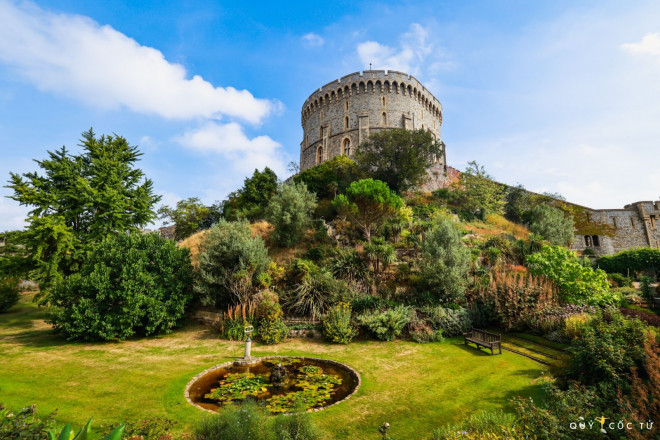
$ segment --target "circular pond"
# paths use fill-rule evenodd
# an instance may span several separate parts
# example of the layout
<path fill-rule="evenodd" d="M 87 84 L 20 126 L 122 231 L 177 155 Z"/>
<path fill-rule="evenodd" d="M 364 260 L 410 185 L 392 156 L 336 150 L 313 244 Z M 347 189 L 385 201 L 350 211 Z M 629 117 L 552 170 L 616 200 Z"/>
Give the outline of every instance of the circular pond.
<path fill-rule="evenodd" d="M 302 357 L 268 357 L 259 359 L 248 365 L 235 365 L 232 361 L 211 368 L 199 374 L 188 383 L 185 394 L 187 400 L 192 404 L 202 409 L 215 412 L 226 404 L 252 398 L 265 403 L 267 409 L 274 414 L 291 412 L 297 410 L 318 411 L 347 399 L 359 388 L 361 382 L 359 374 L 351 368 L 338 362 L 323 359 Z"/>

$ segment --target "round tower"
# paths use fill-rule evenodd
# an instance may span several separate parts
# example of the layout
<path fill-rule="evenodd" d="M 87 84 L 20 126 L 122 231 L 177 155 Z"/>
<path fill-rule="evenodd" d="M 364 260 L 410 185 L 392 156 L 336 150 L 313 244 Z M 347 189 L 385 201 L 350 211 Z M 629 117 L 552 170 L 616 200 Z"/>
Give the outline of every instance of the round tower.
<path fill-rule="evenodd" d="M 437 140 L 441 141 L 442 108 L 440 102 L 413 76 L 401 72 L 380 70 L 368 70 L 350 74 L 325 85 L 310 95 L 302 107 L 301 120 L 303 131 L 303 139 L 301 143 L 300 164 L 301 171 L 342 154 L 352 157 L 358 145 L 367 139 L 371 133 L 389 129 L 421 129 L 429 131 Z M 446 168 L 446 155 L 444 150 L 442 156 L 436 159 L 435 168 Z"/>

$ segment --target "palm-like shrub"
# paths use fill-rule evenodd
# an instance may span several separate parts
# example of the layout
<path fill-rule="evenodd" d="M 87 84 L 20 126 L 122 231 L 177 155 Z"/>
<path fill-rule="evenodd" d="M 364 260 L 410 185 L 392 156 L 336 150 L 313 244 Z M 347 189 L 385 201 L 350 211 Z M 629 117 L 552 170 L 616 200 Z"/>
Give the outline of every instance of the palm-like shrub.
<path fill-rule="evenodd" d="M 52 300 L 55 310 L 51 319 L 55 330 L 63 334 L 69 339 L 98 340 L 124 339 L 134 335 L 147 335 L 171 331 L 184 317 L 186 308 L 192 299 L 192 266 L 188 249 L 179 248 L 174 242 L 161 237 L 157 234 L 134 234 L 113 235 L 92 248 L 78 273 L 70 276 L 53 291 Z"/>
<path fill-rule="evenodd" d="M 292 313 L 317 319 L 324 315 L 332 304 L 338 301 L 348 299 L 351 293 L 350 289 L 345 282 L 335 279 L 330 272 L 318 268 L 313 262 L 306 260 L 295 260 L 290 289 L 283 298 L 284 307 Z"/>

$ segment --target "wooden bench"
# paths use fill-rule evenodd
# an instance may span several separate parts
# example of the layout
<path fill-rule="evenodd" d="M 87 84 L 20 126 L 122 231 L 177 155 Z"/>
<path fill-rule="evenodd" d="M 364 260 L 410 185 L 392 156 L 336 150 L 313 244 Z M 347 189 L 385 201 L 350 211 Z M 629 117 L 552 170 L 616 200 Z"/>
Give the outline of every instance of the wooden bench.
<path fill-rule="evenodd" d="M 499 354 L 502 354 L 501 345 L 501 335 L 499 334 L 492 333 L 482 330 L 471 328 L 473 329 L 469 332 L 464 333 L 464 341 L 467 346 L 469 342 L 475 343 L 477 347 L 482 346 L 491 350 L 491 355 L 494 355 L 494 348 L 497 348 L 499 350 Z"/>

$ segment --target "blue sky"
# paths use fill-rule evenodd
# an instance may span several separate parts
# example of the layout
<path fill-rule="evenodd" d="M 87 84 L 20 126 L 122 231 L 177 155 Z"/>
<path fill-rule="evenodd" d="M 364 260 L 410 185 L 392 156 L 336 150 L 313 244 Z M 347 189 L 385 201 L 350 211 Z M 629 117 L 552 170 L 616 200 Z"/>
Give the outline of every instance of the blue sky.
<path fill-rule="evenodd" d="M 75 150 L 81 132 L 92 126 L 97 133 L 118 133 L 145 152 L 139 166 L 152 178 L 165 203 L 172 204 L 181 198 L 197 196 L 209 203 L 227 197 L 255 167 L 271 166 L 282 178 L 287 176 L 287 162 L 299 159 L 300 108 L 307 96 L 320 86 L 349 73 L 367 68 L 403 70 L 418 77 L 443 104 L 443 135 L 450 165 L 462 170 L 470 159 L 479 161 L 497 180 L 539 191 L 559 192 L 572 201 L 596 208 L 615 208 L 634 201 L 660 199 L 660 3 L 651 1 L 460 1 L 342 2 L 53 1 L 23 2 L 0 0 L 0 180 L 7 182 L 9 171 L 24 172 L 36 169 L 32 159 L 46 158 L 46 152 L 64 145 Z M 27 210 L 4 196 L 0 200 L 0 230 L 22 227 Z"/>

